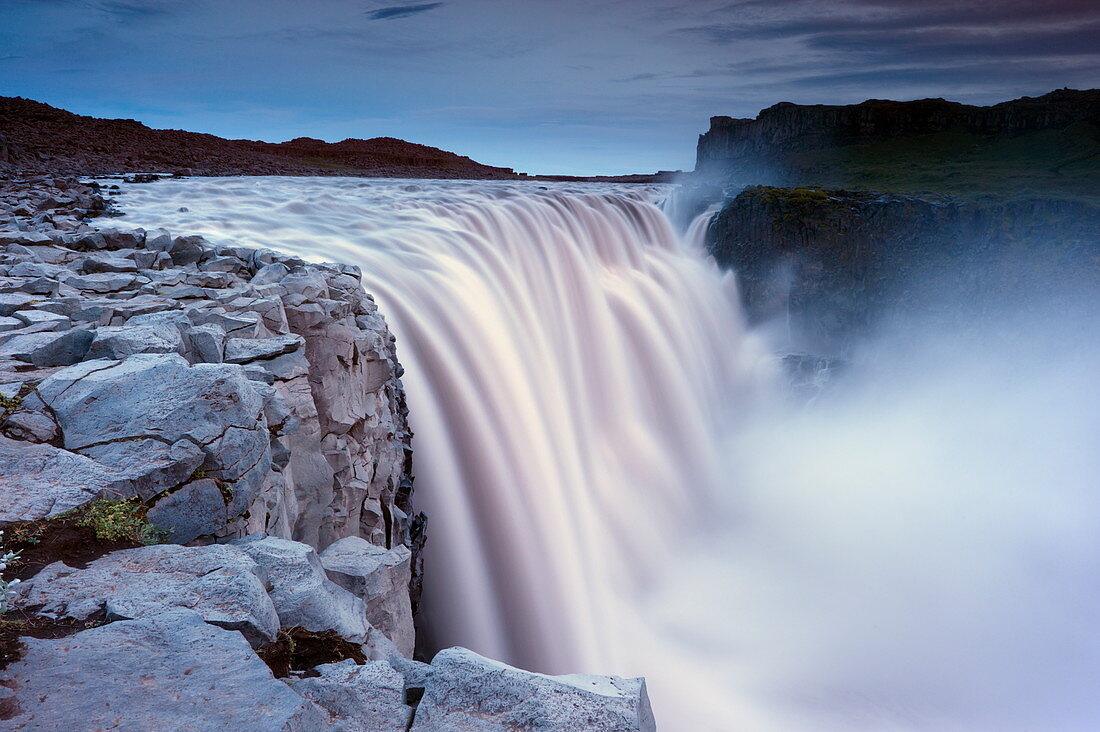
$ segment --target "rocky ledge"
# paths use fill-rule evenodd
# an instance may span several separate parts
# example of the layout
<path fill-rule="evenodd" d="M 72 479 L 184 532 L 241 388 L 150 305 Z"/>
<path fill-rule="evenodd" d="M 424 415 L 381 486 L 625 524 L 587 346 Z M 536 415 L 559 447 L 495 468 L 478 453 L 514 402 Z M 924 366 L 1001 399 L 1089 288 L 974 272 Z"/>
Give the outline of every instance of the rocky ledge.
<path fill-rule="evenodd" d="M 0 524 L 6 549 L 18 551 L 0 586 L 0 729 L 497 730 L 654 730 L 643 680 L 586 676 L 553 677 L 520 671 L 459 648 L 440 652 L 429 665 L 412 659 L 425 517 L 411 515 L 411 448 L 394 339 L 352 265 L 315 264 L 267 250 L 212 245 L 199 237 L 91 226 L 88 220 L 111 211 L 94 186 L 46 177 L 0 183 Z"/>

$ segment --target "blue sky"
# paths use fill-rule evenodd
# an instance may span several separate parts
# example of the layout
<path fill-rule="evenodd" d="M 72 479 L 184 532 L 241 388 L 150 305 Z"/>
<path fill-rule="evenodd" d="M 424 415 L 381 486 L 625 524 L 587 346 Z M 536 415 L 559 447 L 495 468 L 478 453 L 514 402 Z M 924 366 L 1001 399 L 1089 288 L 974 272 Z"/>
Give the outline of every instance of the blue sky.
<path fill-rule="evenodd" d="M 0 94 L 30 97 L 86 115 L 136 118 L 149 125 L 276 141 L 306 135 L 331 140 L 390 135 L 451 150 L 485 162 L 527 172 L 584 174 L 640 172 L 693 167 L 695 141 L 713 115 L 751 116 L 775 102 L 849 103 L 871 98 L 944 97 L 981 104 L 1057 89 L 1100 86 L 1100 3 L 1095 0 L 739 0 L 439 0 L 0 0 Z"/>

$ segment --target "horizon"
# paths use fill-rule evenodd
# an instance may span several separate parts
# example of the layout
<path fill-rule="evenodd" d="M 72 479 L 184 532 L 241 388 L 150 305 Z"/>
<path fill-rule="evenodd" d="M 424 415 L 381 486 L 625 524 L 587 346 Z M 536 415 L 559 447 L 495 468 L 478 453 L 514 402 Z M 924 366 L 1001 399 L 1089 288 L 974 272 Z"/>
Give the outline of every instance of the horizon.
<path fill-rule="evenodd" d="M 336 0 L 306 9 L 285 0 L 261 4 L 251 0 L 188 3 L 181 0 L 0 0 L 9 21 L 0 31 L 1 95 L 28 97 L 84 116 L 138 120 L 154 129 L 178 129 L 230 138 L 281 142 L 304 136 L 330 141 L 392 137 L 457 153 L 479 162 L 532 174 L 609 175 L 693 169 L 696 139 L 714 116 L 749 117 L 777 102 L 847 104 L 873 99 L 945 98 L 979 106 L 1069 87 L 1093 87 L 1100 71 L 1100 9 L 1080 0 L 960 7 L 939 0 L 914 9 L 901 0 L 843 0 L 826 8 L 801 0 L 780 3 L 658 0 L 505 4 L 497 0 L 418 2 Z"/>

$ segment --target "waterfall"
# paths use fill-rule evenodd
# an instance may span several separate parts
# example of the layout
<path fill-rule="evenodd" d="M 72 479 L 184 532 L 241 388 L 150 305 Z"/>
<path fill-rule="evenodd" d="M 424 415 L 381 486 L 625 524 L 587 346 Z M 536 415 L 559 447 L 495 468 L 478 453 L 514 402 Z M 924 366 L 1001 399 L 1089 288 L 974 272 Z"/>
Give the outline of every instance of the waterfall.
<path fill-rule="evenodd" d="M 644 675 L 663 732 L 814 729 L 830 731 L 1092 729 L 1099 714 L 1094 687 L 1100 652 L 1096 566 L 1100 566 L 1100 465 L 1094 443 L 1100 431 L 1100 347 L 1080 335 L 1098 331 L 1100 310 L 1091 291 L 1072 293 L 1057 270 L 1014 310 L 983 307 L 973 291 L 960 294 L 958 323 L 924 318 L 916 307 L 861 348 L 843 381 L 809 406 L 773 399 L 773 360 L 742 324 L 733 281 L 702 255 L 703 219 L 680 237 L 659 205 L 669 188 L 521 183 L 288 178 L 176 179 L 127 188 L 122 201 L 129 223 L 291 251 L 308 259 L 357 263 L 397 337 L 415 438 L 416 504 L 430 514 L 421 630 L 428 651 L 455 643 L 534 671 Z M 951 292 L 926 279 L 914 284 L 945 302 Z"/>
<path fill-rule="evenodd" d="M 670 552 L 705 518 L 716 487 L 717 443 L 761 361 L 744 333 L 732 277 L 722 274 L 702 252 L 703 219 L 681 237 L 658 205 L 668 190 L 660 187 L 550 186 L 270 178 L 169 181 L 128 191 L 126 205 L 133 223 L 202 233 L 212 240 L 251 243 L 288 250 L 310 259 L 357 263 L 397 338 L 415 439 L 416 506 L 429 514 L 423 627 L 433 648 L 460 645 L 528 669 L 548 672 L 653 673 L 641 636 L 653 632 L 638 611 Z"/>

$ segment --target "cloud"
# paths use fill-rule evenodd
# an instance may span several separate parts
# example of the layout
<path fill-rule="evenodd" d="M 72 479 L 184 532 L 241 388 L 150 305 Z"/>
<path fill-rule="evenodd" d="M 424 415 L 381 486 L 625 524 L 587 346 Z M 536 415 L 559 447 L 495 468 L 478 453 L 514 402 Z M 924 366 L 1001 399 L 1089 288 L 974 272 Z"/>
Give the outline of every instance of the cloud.
<path fill-rule="evenodd" d="M 140 20 L 168 15 L 170 11 L 169 4 L 153 2 L 139 2 L 132 0 L 104 0 L 94 5 L 100 10 L 120 20 Z"/>
<path fill-rule="evenodd" d="M 368 17 L 373 20 L 387 20 L 407 17 L 429 11 L 444 5 L 443 1 L 413 5 L 399 6 L 390 6 L 367 12 Z"/>

